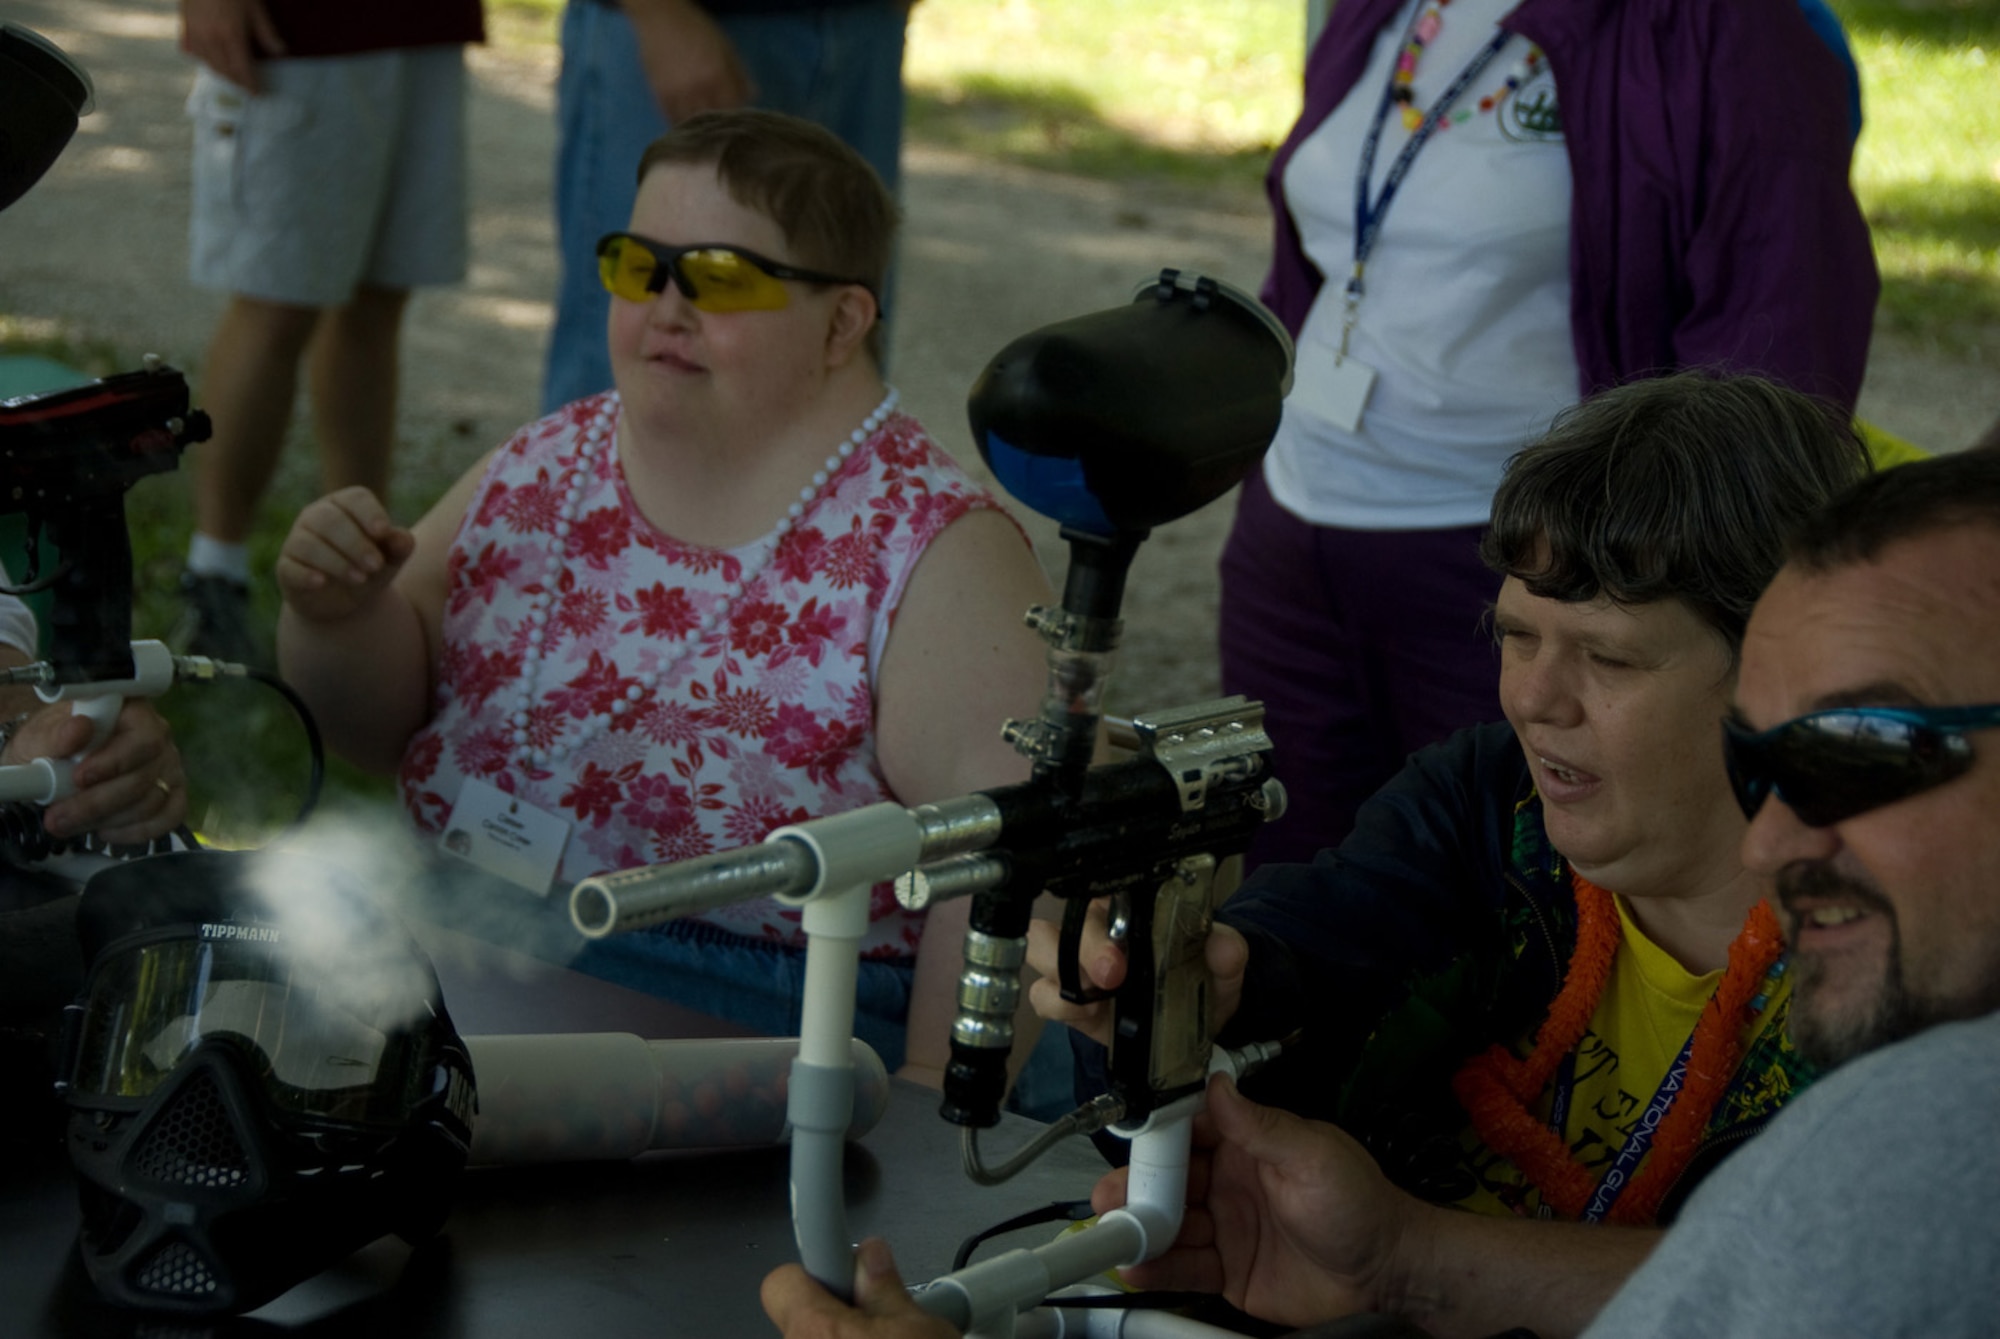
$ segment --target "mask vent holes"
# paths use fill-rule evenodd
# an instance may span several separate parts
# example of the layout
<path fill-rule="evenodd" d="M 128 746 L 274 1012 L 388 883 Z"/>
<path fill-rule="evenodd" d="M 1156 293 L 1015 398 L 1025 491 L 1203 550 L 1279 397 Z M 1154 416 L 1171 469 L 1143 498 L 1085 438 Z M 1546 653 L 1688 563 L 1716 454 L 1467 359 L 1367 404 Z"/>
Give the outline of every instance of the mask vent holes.
<path fill-rule="evenodd" d="M 204 1259 L 190 1245 L 180 1241 L 169 1241 L 150 1256 L 134 1275 L 134 1286 L 141 1291 L 177 1297 L 203 1296 L 215 1293 L 218 1287 L 217 1277 Z"/>
<path fill-rule="evenodd" d="M 158 1116 L 130 1163 L 133 1174 L 162 1184 L 217 1189 L 242 1185 L 249 1176 L 249 1159 L 232 1126 L 228 1112 L 212 1078 L 204 1074 L 192 1078 L 176 1096 L 170 1107 Z"/>

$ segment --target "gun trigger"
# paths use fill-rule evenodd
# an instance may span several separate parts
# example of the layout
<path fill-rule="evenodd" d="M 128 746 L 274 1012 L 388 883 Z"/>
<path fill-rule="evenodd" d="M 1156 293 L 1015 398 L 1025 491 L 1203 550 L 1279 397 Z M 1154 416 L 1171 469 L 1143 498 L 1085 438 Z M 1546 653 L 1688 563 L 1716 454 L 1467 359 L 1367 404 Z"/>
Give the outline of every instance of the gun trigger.
<path fill-rule="evenodd" d="M 1080 957 L 1081 936 L 1088 919 L 1089 905 L 1088 899 L 1077 898 L 1066 901 L 1059 941 L 1058 966 L 1058 980 L 1061 996 L 1065 1001 L 1075 1004 L 1091 1003 L 1110 997 L 1111 992 L 1083 985 Z"/>
<path fill-rule="evenodd" d="M 1107 920 L 1107 936 L 1113 944 L 1123 947 L 1130 938 L 1135 906 L 1129 892 L 1120 892 L 1111 897 Z"/>

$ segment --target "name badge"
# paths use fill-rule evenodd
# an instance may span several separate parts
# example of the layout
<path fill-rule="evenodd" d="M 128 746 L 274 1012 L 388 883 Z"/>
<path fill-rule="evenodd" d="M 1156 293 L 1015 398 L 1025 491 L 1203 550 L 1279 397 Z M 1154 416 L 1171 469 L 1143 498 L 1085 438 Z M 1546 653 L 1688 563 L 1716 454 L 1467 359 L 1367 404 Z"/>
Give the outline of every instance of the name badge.
<path fill-rule="evenodd" d="M 545 896 L 551 891 L 569 835 L 571 823 L 478 779 L 466 778 L 438 845 L 445 851 L 493 875 Z"/>
<path fill-rule="evenodd" d="M 1375 370 L 1352 357 L 1336 358 L 1332 361 L 1301 361 L 1287 404 L 1288 408 L 1304 411 L 1331 424 L 1347 434 L 1358 431 L 1376 376 Z"/>

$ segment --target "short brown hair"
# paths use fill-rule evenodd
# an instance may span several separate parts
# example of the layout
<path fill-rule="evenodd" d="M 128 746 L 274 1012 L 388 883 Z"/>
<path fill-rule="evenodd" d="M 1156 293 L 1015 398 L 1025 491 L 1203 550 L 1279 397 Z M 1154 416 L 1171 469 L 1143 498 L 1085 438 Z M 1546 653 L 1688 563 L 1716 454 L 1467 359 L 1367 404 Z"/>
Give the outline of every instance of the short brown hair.
<path fill-rule="evenodd" d="M 1808 572 L 1824 572 L 1875 561 L 1887 546 L 1969 525 L 2000 529 L 2000 448 L 1981 446 L 1956 454 L 1909 462 L 1868 478 L 1840 495 L 1795 530 L 1789 548 L 1789 560 Z"/>
<path fill-rule="evenodd" d="M 655 166 L 713 164 L 722 183 L 737 203 L 766 215 L 779 226 L 799 266 L 866 282 L 880 303 L 892 255 L 900 210 L 877 174 L 857 152 L 823 127 L 803 119 L 762 109 L 746 108 L 699 113 L 684 119 L 646 148 L 637 170 L 640 183 Z M 880 364 L 882 324 L 879 320 L 868 336 L 868 349 Z"/>
<path fill-rule="evenodd" d="M 1627 384 L 1598 394 L 1560 415 L 1545 436 L 1513 457 L 1495 497 L 1481 555 L 1491 568 L 1521 580 L 1536 596 L 1584 602 L 1602 595 L 1626 605 L 1680 597 L 1737 651 L 1751 608 L 1783 563 L 1790 533 L 1828 501 L 1871 470 L 1870 459 L 1844 412 L 1822 401 L 1756 377 L 1687 372 Z"/>

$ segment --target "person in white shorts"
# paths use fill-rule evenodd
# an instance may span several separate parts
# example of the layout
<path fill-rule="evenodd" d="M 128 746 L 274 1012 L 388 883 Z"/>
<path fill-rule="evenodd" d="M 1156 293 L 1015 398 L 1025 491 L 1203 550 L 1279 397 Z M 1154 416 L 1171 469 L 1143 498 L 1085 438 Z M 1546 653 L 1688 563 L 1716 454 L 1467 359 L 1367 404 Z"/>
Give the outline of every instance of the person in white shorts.
<path fill-rule="evenodd" d="M 360 485 L 386 495 L 391 471 L 401 320 L 412 287 L 461 281 L 467 268 L 463 44 L 484 39 L 481 0 L 351 0 L 333 7 L 314 0 L 182 0 L 182 47 L 203 64 L 187 106 L 194 125 L 191 278 L 196 285 L 232 295 L 209 343 L 200 396 L 215 425 L 213 438 L 194 451 L 195 529 L 182 582 L 185 611 L 174 640 L 190 652 L 255 663 L 268 660 L 250 619 L 248 541 L 279 458 L 304 364 L 325 490 Z"/>

